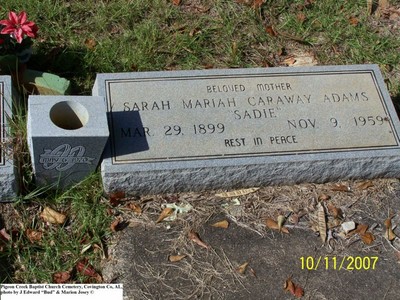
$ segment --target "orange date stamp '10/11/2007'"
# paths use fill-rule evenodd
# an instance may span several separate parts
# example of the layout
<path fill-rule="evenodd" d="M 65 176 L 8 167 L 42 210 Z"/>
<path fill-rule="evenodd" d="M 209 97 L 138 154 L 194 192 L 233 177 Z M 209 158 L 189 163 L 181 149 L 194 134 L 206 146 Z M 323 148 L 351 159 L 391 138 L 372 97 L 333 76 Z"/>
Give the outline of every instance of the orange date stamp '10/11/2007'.
<path fill-rule="evenodd" d="M 357 270 L 375 270 L 377 265 L 378 260 L 378 256 L 345 256 L 341 257 L 333 256 L 321 256 L 317 257 L 309 256 L 300 257 L 301 269 L 304 270 L 316 270 L 320 269 L 329 270 L 345 270 L 350 271 Z"/>

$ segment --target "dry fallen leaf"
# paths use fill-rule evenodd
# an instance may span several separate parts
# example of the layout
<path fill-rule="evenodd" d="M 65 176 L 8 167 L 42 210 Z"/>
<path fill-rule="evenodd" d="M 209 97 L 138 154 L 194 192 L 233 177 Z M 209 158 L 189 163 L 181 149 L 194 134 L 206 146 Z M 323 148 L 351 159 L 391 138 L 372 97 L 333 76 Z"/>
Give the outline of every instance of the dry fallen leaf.
<path fill-rule="evenodd" d="M 261 5 L 266 1 L 264 0 L 236 0 L 237 3 L 244 4 L 252 7 L 253 8 L 257 9 L 257 8 L 261 7 Z"/>
<path fill-rule="evenodd" d="M 177 5 L 176 6 L 180 5 L 181 1 L 182 0 L 172 0 L 173 5 Z"/>
<path fill-rule="evenodd" d="M 252 6 L 252 7 L 256 9 L 261 7 L 261 5 L 267 0 L 254 0 Z"/>
<path fill-rule="evenodd" d="M 90 263 L 89 264 L 87 259 L 81 259 L 76 265 L 76 269 L 79 274 L 90 277 L 95 278 L 98 283 L 102 282 L 102 278 L 100 274 L 96 272 L 93 266 Z"/>
<path fill-rule="evenodd" d="M 80 253 L 83 254 L 89 250 L 92 246 L 92 245 L 93 244 L 89 243 L 85 245 L 84 244 Z M 97 247 L 99 247 L 98 245 Z"/>
<path fill-rule="evenodd" d="M 219 228 L 227 229 L 229 226 L 229 222 L 227 220 L 223 220 L 218 222 L 217 222 L 211 225 L 211 226 Z"/>
<path fill-rule="evenodd" d="M 357 184 L 356 188 L 360 190 L 363 190 L 368 189 L 368 188 L 373 186 L 374 184 L 373 185 L 372 181 L 365 181 L 363 182 L 359 182 L 361 183 Z"/>
<path fill-rule="evenodd" d="M 64 283 L 68 282 L 68 281 L 70 278 L 71 277 L 70 272 L 64 271 L 66 272 L 60 272 L 53 274 L 53 282 L 57 284 Z"/>
<path fill-rule="evenodd" d="M 251 6 L 254 1 L 255 0 L 236 0 L 237 3 L 243 4 Z"/>
<path fill-rule="evenodd" d="M 253 268 L 249 267 L 249 271 L 251 272 L 253 276 L 257 278 L 257 277 L 256 273 Z"/>
<path fill-rule="evenodd" d="M 372 243 L 375 239 L 372 233 L 370 232 L 366 232 L 362 234 L 359 234 L 363 242 L 367 245 L 373 244 Z"/>
<path fill-rule="evenodd" d="M 326 201 L 330 199 L 331 197 L 329 195 L 325 194 L 321 194 L 318 198 L 319 201 Z"/>
<path fill-rule="evenodd" d="M 279 228 L 278 223 L 274 220 L 270 218 L 267 218 L 265 222 L 267 227 L 271 229 L 279 230 Z"/>
<path fill-rule="evenodd" d="M 247 189 L 243 189 L 234 191 L 219 193 L 218 192 L 215 196 L 224 198 L 235 197 L 246 195 L 254 192 L 260 189 L 258 188 L 249 188 Z"/>
<path fill-rule="evenodd" d="M 294 295 L 295 291 L 295 286 L 291 279 L 291 277 L 289 277 L 285 282 L 284 286 L 284 290 L 287 291 L 288 291 Z"/>
<path fill-rule="evenodd" d="M 325 215 L 325 211 L 323 205 L 320 203 L 318 203 L 317 208 L 318 230 L 319 228 L 320 237 L 323 243 L 325 243 L 327 235 L 327 228 Z"/>
<path fill-rule="evenodd" d="M 396 235 L 393 231 L 392 229 L 387 229 L 385 235 L 385 236 L 389 241 L 393 241 L 397 236 Z"/>
<path fill-rule="evenodd" d="M 135 214 L 140 215 L 142 214 L 142 210 L 140 206 L 134 203 L 129 203 L 128 208 L 132 210 Z"/>
<path fill-rule="evenodd" d="M 397 9 L 391 9 L 385 10 L 388 12 L 388 16 L 389 20 L 394 21 L 398 21 L 398 20 L 400 17 L 400 7 L 399 9 L 395 10 Z"/>
<path fill-rule="evenodd" d="M 347 236 L 351 236 L 355 234 L 359 234 L 360 237 L 365 244 L 368 245 L 372 244 L 372 243 L 375 239 L 374 235 L 370 232 L 367 232 L 368 228 L 368 225 L 364 224 L 357 224 L 357 225 L 356 229 L 349 232 Z"/>
<path fill-rule="evenodd" d="M 349 192 L 351 191 L 350 187 L 344 184 L 334 184 L 331 188 L 332 191 L 338 191 Z"/>
<path fill-rule="evenodd" d="M 285 216 L 281 215 L 279 215 L 277 219 L 278 228 L 281 232 L 284 223 L 286 219 Z"/>
<path fill-rule="evenodd" d="M 92 245 L 94 253 L 99 253 L 99 251 L 102 255 L 102 258 L 105 259 L 106 259 L 105 251 L 104 251 L 103 247 L 102 247 L 97 244 L 94 244 Z"/>
<path fill-rule="evenodd" d="M 0 231 L 0 239 L 5 240 L 3 241 L 7 241 L 11 240 L 11 236 L 6 232 L 5 228 L 2 228 Z"/>
<path fill-rule="evenodd" d="M 389 5 L 389 1 L 387 0 L 379 0 L 378 5 L 378 10 L 380 10 L 382 12 L 387 9 Z"/>
<path fill-rule="evenodd" d="M 111 205 L 114 206 L 118 206 L 116 205 L 120 204 L 121 200 L 125 198 L 125 192 L 121 191 L 117 191 L 113 193 L 110 193 L 109 196 L 109 200 Z"/>
<path fill-rule="evenodd" d="M 186 255 L 170 255 L 168 258 L 170 262 L 178 262 L 182 260 L 182 259 L 186 257 Z"/>
<path fill-rule="evenodd" d="M 296 59 L 292 56 L 289 57 L 283 60 L 283 63 L 287 65 L 288 66 L 292 66 L 296 63 Z"/>
<path fill-rule="evenodd" d="M 289 230 L 284 226 L 283 226 L 280 231 L 280 232 L 284 233 L 289 234 Z"/>
<path fill-rule="evenodd" d="M 265 29 L 265 30 L 269 35 L 274 37 L 277 36 L 277 33 L 273 27 L 274 26 L 268 25 L 270 26 L 266 26 Z"/>
<path fill-rule="evenodd" d="M 26 231 L 26 235 L 32 244 L 33 243 L 41 240 L 42 236 L 42 232 L 33 230 L 31 229 L 27 229 Z"/>
<path fill-rule="evenodd" d="M 367 0 L 367 14 L 370 15 L 372 14 L 373 1 L 375 0 Z"/>
<path fill-rule="evenodd" d="M 241 274 L 244 274 L 249 263 L 247 262 L 244 263 L 237 268 L 236 271 Z"/>
<path fill-rule="evenodd" d="M 300 286 L 296 285 L 292 282 L 291 277 L 289 277 L 285 282 L 284 286 L 284 290 L 287 291 L 288 291 L 293 295 L 298 298 L 300 298 L 304 295 L 304 291 Z"/>
<path fill-rule="evenodd" d="M 391 218 L 390 216 L 389 218 L 387 218 L 384 222 L 384 224 L 387 229 L 392 227 Z"/>
<path fill-rule="evenodd" d="M 302 23 L 306 20 L 306 15 L 302 12 L 298 12 L 300 13 L 297 13 L 296 17 L 299 22 Z"/>
<path fill-rule="evenodd" d="M 199 28 L 195 28 L 193 29 L 189 32 L 189 36 L 192 37 L 196 35 L 201 34 L 202 32 Z"/>
<path fill-rule="evenodd" d="M 11 240 L 11 236 L 6 232 L 5 228 L 4 228 L 0 230 L 0 252 L 4 252 L 3 251 L 8 241 Z"/>
<path fill-rule="evenodd" d="M 238 45 L 236 41 L 233 41 L 232 44 L 232 55 L 233 57 L 237 55 L 238 49 Z"/>
<path fill-rule="evenodd" d="M 160 222 L 169 216 L 173 213 L 174 209 L 169 207 L 165 207 L 167 208 L 164 208 L 157 220 L 156 223 L 159 223 Z"/>
<path fill-rule="evenodd" d="M 299 51 L 295 53 L 294 53 L 284 60 L 283 63 L 290 67 L 311 66 L 317 65 L 318 63 L 313 53 L 307 52 Z M 281 31 L 280 34 L 282 34 Z"/>
<path fill-rule="evenodd" d="M 196 243 L 198 245 L 206 249 L 208 249 L 211 247 L 202 241 L 197 233 L 193 231 L 190 231 L 188 235 L 189 239 Z"/>
<path fill-rule="evenodd" d="M 356 228 L 356 232 L 360 233 L 358 234 L 362 234 L 366 233 L 367 229 L 368 229 L 368 225 L 364 224 L 358 224 Z"/>
<path fill-rule="evenodd" d="M 341 209 L 334 206 L 332 203 L 328 203 L 327 207 L 330 214 L 336 219 L 343 219 L 343 213 Z"/>
<path fill-rule="evenodd" d="M 298 298 L 300 298 L 304 295 L 304 291 L 300 286 L 296 286 L 295 289 L 294 296 Z"/>
<path fill-rule="evenodd" d="M 269 218 L 265 221 L 267 227 L 271 229 L 277 230 L 287 234 L 289 234 L 289 230 L 285 227 L 284 226 L 280 228 L 279 227 L 278 223 L 274 220 Z"/>
<path fill-rule="evenodd" d="M 304 7 L 306 8 L 310 8 L 316 0 L 305 0 L 304 3 Z"/>
<path fill-rule="evenodd" d="M 123 217 L 119 216 L 111 223 L 110 228 L 112 232 L 114 232 L 118 231 L 119 228 L 118 227 L 122 221 L 122 218 Z"/>
<path fill-rule="evenodd" d="M 389 218 L 385 220 L 384 224 L 386 228 L 385 237 L 387 239 L 390 241 L 394 240 L 396 237 L 395 233 L 393 231 L 392 227 L 391 218 Z"/>
<path fill-rule="evenodd" d="M 288 219 L 289 222 L 293 224 L 298 224 L 300 217 L 298 214 L 294 213 L 290 215 Z"/>
<path fill-rule="evenodd" d="M 90 50 L 93 50 L 94 49 L 96 45 L 96 41 L 93 39 L 86 39 L 84 43 L 86 47 Z"/>
<path fill-rule="evenodd" d="M 350 25 L 355 26 L 357 26 L 359 22 L 358 18 L 357 18 L 353 16 L 352 15 L 349 19 L 349 21 Z"/>
<path fill-rule="evenodd" d="M 55 224 L 63 224 L 65 221 L 66 220 L 66 216 L 46 206 L 40 215 L 41 218 L 46 222 L 47 222 Z"/>

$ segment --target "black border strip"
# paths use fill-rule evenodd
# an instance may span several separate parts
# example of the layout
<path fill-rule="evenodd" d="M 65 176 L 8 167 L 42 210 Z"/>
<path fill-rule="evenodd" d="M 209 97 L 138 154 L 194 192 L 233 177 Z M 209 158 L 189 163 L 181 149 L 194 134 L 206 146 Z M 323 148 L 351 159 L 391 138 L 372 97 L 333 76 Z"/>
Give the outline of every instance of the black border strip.
<path fill-rule="evenodd" d="M 264 77 L 262 78 L 275 77 L 302 76 L 312 76 L 319 75 L 326 76 L 342 74 L 369 74 L 373 82 L 386 115 L 391 116 L 388 109 L 387 104 L 383 97 L 382 92 L 378 84 L 374 70 L 348 70 L 344 71 L 326 71 L 286 73 L 271 73 L 239 74 L 197 75 L 181 77 L 182 76 L 159 77 L 155 77 L 131 79 L 115 79 L 105 80 L 105 85 L 107 105 L 107 109 L 110 113 L 110 121 L 111 132 L 114 132 L 114 128 L 113 115 L 111 110 L 112 104 L 110 93 L 111 83 L 132 82 L 165 81 L 194 80 L 207 80 L 214 79 Z M 150 163 L 170 161 L 188 161 L 206 159 L 220 159 L 243 158 L 266 156 L 276 156 L 323 153 L 337 153 L 349 151 L 370 151 L 373 149 L 399 149 L 399 135 L 390 117 L 389 122 L 396 144 L 394 145 L 353 147 L 347 148 L 332 148 L 313 150 L 281 151 L 248 153 L 238 154 L 224 154 L 208 155 L 188 156 L 174 157 L 156 158 L 132 160 L 118 160 L 115 155 L 116 151 L 115 148 L 114 135 L 110 138 L 112 157 L 112 164 L 141 163 Z"/>

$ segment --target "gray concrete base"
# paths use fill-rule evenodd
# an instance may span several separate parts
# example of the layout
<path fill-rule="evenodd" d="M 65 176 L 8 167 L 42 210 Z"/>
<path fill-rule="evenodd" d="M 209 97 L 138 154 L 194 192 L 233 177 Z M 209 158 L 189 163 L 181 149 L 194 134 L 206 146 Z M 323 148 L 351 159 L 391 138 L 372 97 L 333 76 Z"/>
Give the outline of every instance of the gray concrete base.
<path fill-rule="evenodd" d="M 292 184 L 306 182 L 322 183 L 341 179 L 380 178 L 400 177 L 400 150 L 388 150 L 386 151 L 372 151 L 298 155 L 275 157 L 260 157 L 235 159 L 205 160 L 182 162 L 148 163 L 124 165 L 107 165 L 110 161 L 104 161 L 102 167 L 102 175 L 104 188 L 107 193 L 123 190 L 128 194 L 149 194 L 226 189 L 283 184 Z"/>

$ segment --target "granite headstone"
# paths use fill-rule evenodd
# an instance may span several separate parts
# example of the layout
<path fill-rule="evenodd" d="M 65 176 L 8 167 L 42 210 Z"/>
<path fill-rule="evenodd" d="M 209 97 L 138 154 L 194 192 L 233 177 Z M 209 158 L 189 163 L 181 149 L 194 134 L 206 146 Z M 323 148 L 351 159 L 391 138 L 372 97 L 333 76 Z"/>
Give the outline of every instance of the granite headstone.
<path fill-rule="evenodd" d="M 399 121 L 379 69 L 377 65 L 355 65 L 294 68 L 239 69 L 219 70 L 154 72 L 111 74 L 98 74 L 92 94 L 105 97 L 107 106 L 110 138 L 102 164 L 102 176 L 106 193 L 121 190 L 134 194 L 238 188 L 274 184 L 290 184 L 302 182 L 323 182 L 342 179 L 385 177 L 398 177 L 400 173 Z"/>
<path fill-rule="evenodd" d="M 12 143 L 10 133 L 10 126 L 9 122 L 12 118 L 12 93 L 11 76 L 0 76 L 0 202 L 5 202 L 12 201 L 16 194 L 17 190 L 17 184 L 14 163 L 14 154 L 12 150 Z"/>

